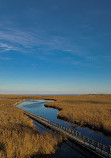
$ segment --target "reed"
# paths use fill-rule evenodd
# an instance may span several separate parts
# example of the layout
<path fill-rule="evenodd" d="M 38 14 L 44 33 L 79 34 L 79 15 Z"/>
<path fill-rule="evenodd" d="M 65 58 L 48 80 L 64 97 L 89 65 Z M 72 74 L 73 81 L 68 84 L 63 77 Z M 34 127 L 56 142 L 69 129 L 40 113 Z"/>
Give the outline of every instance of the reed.
<path fill-rule="evenodd" d="M 23 112 L 23 111 L 15 107 L 16 104 L 22 102 L 22 100 L 10 99 L 6 100 L 0 100 L 0 158 L 24 158 L 28 157 L 27 158 L 35 156 L 37 157 L 42 155 L 42 156 L 50 154 L 55 152 L 57 145 L 62 141 L 62 137 L 61 136 L 54 133 L 48 133 L 40 134 L 37 128 L 33 125 L 33 121 L 28 118 Z"/>
<path fill-rule="evenodd" d="M 111 134 L 111 95 L 100 94 L 96 95 L 95 94 L 91 94 L 92 95 L 69 96 L 26 96 L 8 95 L 1 95 L 0 98 L 2 97 L 3 98 L 22 99 L 51 99 L 55 101 L 53 102 L 49 102 L 44 105 L 46 106 L 55 108 L 61 111 L 58 113 L 58 117 L 71 122 L 76 123 L 82 126 L 87 126 L 101 131 L 107 134 Z"/>
<path fill-rule="evenodd" d="M 66 97 L 66 98 L 62 96 L 62 97 L 58 99 L 54 102 L 50 102 L 45 104 L 46 107 L 53 107 L 59 109 L 60 111 L 57 116 L 62 119 L 75 123 L 82 126 L 87 126 L 94 129 L 99 130 L 107 134 L 111 134 L 111 95 L 85 95 L 81 96 L 70 96 Z"/>

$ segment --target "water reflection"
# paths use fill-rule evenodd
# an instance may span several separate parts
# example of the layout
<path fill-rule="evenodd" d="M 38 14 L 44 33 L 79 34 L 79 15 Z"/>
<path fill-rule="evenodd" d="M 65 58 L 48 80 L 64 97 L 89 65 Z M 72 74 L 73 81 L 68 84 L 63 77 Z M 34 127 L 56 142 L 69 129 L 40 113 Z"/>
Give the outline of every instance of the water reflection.
<path fill-rule="evenodd" d="M 56 123 L 66 126 L 70 128 L 72 128 L 70 123 L 69 123 L 65 121 L 63 121 L 59 119 L 57 119 L 57 113 L 60 111 L 55 109 L 49 108 L 47 108 L 43 105 L 48 102 L 52 102 L 53 101 L 45 100 L 35 100 L 37 101 L 33 100 L 35 101 L 31 100 L 26 100 L 26 101 L 18 105 L 18 107 L 34 113 L 34 114 L 39 115 L 48 119 L 55 122 Z"/>

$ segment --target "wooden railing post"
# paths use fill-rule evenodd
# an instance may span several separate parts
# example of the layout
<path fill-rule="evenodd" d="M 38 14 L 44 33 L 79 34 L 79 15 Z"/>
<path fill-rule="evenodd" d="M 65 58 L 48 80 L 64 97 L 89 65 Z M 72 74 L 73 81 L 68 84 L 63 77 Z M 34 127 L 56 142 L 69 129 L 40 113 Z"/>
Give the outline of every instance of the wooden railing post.
<path fill-rule="evenodd" d="M 71 135 L 72 133 L 72 128 L 71 130 Z"/>
<path fill-rule="evenodd" d="M 79 137 L 81 140 L 81 133 L 79 131 Z"/>
<path fill-rule="evenodd" d="M 105 145 L 103 145 L 103 149 L 105 152 Z"/>
<path fill-rule="evenodd" d="M 89 138 L 87 139 L 88 141 L 89 144 Z"/>

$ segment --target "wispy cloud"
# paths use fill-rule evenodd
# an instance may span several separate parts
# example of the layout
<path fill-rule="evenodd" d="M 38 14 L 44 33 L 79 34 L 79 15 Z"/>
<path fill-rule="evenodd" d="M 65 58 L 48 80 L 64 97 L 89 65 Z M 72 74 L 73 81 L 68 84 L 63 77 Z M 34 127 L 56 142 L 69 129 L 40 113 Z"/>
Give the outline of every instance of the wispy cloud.
<path fill-rule="evenodd" d="M 12 51 L 16 51 L 20 53 L 29 54 L 33 54 L 37 56 L 40 60 L 47 60 L 49 56 L 51 56 L 60 52 L 64 54 L 65 53 L 83 58 L 83 62 L 81 59 L 81 63 L 79 60 L 75 61 L 71 60 L 70 63 L 74 65 L 82 65 L 82 61 L 84 65 L 84 60 L 91 61 L 97 61 L 98 59 L 90 52 L 86 50 L 83 46 L 73 42 L 73 38 L 71 41 L 68 36 L 64 36 L 54 35 L 49 32 L 41 30 L 25 30 L 15 29 L 10 22 L 9 25 L 8 29 L 5 28 L 4 25 L 0 25 L 0 53 Z M 81 27 L 86 27 L 91 28 L 91 26 L 87 24 L 86 26 L 85 24 Z M 80 35 L 81 38 L 82 36 L 82 40 L 86 38 L 87 37 L 83 36 Z M 64 59 L 64 60 L 67 64 L 68 61 Z"/>
<path fill-rule="evenodd" d="M 40 53 L 38 52 L 45 54 L 43 55 L 48 55 L 53 53 L 55 50 L 58 51 L 65 51 L 68 53 L 74 54 L 77 55 L 84 56 L 86 55 L 86 51 L 82 48 L 76 44 L 75 44 L 71 41 L 70 41 L 68 37 L 57 36 L 49 34 L 46 32 L 41 30 L 35 31 L 24 31 L 15 29 L 11 27 L 8 28 L 8 31 L 7 29 L 3 29 L 3 25 L 0 32 L 0 42 L 1 40 L 0 47 L 0 52 L 5 51 L 3 52 L 8 51 L 15 50 L 20 52 L 23 53 Z"/>
<path fill-rule="evenodd" d="M 57 61 L 56 61 L 54 56 L 60 55 L 61 53 L 61 59 L 58 58 L 58 63 L 59 62 L 65 64 L 75 65 L 75 66 L 79 65 L 83 66 L 90 65 L 84 60 L 90 61 L 91 59 L 95 57 L 89 57 L 91 56 L 90 52 L 85 51 L 85 50 L 83 47 L 79 46 L 71 41 L 70 41 L 68 37 L 64 37 L 50 34 L 48 35 L 46 34 L 48 33 L 41 30 L 35 31 L 25 31 L 14 29 L 13 29 L 9 27 L 9 29 L 0 31 L 0 42 L 1 40 L 0 47 L 0 51 L 1 53 L 11 51 L 15 52 L 16 51 L 20 53 L 26 54 L 30 54 L 32 56 L 36 56 L 38 59 L 43 60 L 50 62 L 56 63 Z M 68 57 L 64 58 L 64 54 L 77 57 L 76 59 L 70 58 L 70 60 L 69 60 L 66 58 Z M 7 58 L 1 58 L 1 60 L 10 60 Z M 81 59 L 79 60 L 78 58 L 82 58 L 82 61 Z"/>
<path fill-rule="evenodd" d="M 5 43 L 0 43 L 0 52 L 5 52 L 13 50 L 15 50 L 15 48 L 14 47 L 9 45 Z"/>

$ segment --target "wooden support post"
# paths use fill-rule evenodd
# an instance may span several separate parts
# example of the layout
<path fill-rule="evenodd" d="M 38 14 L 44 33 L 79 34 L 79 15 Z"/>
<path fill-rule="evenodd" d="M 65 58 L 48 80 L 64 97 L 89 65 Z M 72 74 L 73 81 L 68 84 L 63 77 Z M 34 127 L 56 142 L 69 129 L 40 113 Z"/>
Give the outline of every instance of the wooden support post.
<path fill-rule="evenodd" d="M 98 145 L 98 148 L 100 146 L 99 141 L 97 145 Z"/>

